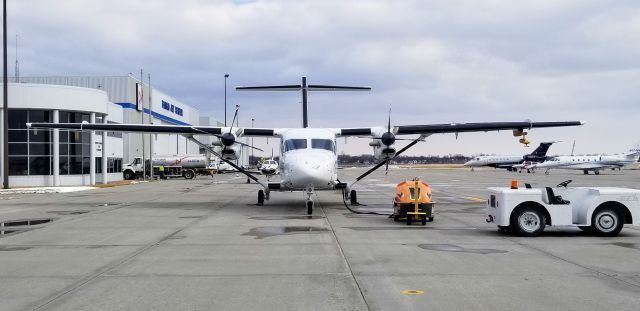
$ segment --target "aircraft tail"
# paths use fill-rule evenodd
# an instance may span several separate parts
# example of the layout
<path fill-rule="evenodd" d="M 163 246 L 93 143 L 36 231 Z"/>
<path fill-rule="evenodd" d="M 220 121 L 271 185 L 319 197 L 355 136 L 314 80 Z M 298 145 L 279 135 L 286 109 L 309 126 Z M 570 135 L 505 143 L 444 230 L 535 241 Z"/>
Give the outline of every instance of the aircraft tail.
<path fill-rule="evenodd" d="M 632 146 L 626 154 L 625 152 L 626 157 L 631 158 L 635 158 L 636 162 L 640 157 L 640 142 L 639 140 L 633 147 Z"/>
<path fill-rule="evenodd" d="M 535 161 L 539 162 L 541 158 L 542 159 L 546 158 L 546 155 L 549 148 L 556 141 L 551 141 L 553 142 L 543 142 L 534 150 L 529 154 L 525 156 L 525 161 Z"/>

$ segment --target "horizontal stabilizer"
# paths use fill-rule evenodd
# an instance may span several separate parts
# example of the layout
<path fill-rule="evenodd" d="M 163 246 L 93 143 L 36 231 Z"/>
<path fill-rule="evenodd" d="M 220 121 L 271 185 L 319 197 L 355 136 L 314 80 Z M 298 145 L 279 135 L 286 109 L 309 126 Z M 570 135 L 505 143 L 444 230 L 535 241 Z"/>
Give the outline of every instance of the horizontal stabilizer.
<path fill-rule="evenodd" d="M 240 86 L 236 87 L 236 90 L 241 91 L 298 91 L 302 89 L 302 85 L 277 85 L 273 86 Z"/>
<path fill-rule="evenodd" d="M 344 86 L 322 85 L 308 85 L 307 89 L 310 91 L 370 91 L 372 87 L 362 86 Z"/>
<path fill-rule="evenodd" d="M 241 91 L 299 91 L 304 88 L 300 85 L 276 85 L 272 86 L 240 86 L 236 87 L 236 90 Z M 308 85 L 305 89 L 309 91 L 370 91 L 372 87 L 360 86 L 347 86 L 325 85 Z"/>

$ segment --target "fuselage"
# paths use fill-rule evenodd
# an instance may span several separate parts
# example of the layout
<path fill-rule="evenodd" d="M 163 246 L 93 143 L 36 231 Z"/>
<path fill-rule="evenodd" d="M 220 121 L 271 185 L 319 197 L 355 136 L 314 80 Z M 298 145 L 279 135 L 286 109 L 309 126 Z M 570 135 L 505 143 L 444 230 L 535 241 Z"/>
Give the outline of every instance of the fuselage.
<path fill-rule="evenodd" d="M 560 156 L 552 158 L 542 163 L 535 164 L 534 168 L 548 169 L 552 169 L 556 168 L 561 169 L 590 170 L 594 170 L 608 168 L 620 168 L 638 161 L 638 156 L 612 155 L 598 155 L 596 156 Z"/>
<path fill-rule="evenodd" d="M 302 129 L 287 129 L 281 133 L 280 153 L 279 164 L 281 176 L 281 180 L 280 185 L 282 190 L 320 190 L 333 189 L 337 179 L 336 133 L 332 130 L 328 129 L 300 128 Z"/>
<path fill-rule="evenodd" d="M 523 156 L 479 156 L 481 157 L 476 157 L 469 161 L 463 164 L 465 165 L 463 166 L 472 167 L 488 166 L 495 167 L 505 167 L 515 165 L 523 162 Z"/>

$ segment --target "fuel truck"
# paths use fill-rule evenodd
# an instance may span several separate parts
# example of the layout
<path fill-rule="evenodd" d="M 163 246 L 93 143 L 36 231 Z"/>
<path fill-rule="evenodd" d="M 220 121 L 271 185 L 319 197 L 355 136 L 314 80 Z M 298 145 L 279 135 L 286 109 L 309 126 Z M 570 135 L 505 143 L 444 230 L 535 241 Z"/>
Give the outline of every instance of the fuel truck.
<path fill-rule="evenodd" d="M 216 161 L 214 157 L 207 160 L 205 155 L 195 154 L 197 155 L 161 155 L 153 157 L 153 161 L 150 165 L 148 158 L 145 162 L 147 176 L 149 176 L 152 168 L 154 176 L 160 176 L 159 167 L 164 165 L 164 175 L 168 178 L 182 177 L 186 179 L 192 179 L 199 175 L 208 175 L 215 174 L 217 170 L 215 165 Z M 123 165 L 123 178 L 126 180 L 131 180 L 142 177 L 144 171 L 142 157 L 136 157 L 131 163 Z"/>

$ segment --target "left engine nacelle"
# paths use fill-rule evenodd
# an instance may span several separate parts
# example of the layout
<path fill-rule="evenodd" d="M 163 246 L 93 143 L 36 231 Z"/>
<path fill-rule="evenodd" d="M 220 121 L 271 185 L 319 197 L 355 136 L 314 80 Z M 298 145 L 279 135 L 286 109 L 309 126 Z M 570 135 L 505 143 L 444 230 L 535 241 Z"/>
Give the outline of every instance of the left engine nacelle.
<path fill-rule="evenodd" d="M 380 128 L 378 129 L 374 129 L 372 132 L 375 138 L 368 144 L 373 147 L 374 151 L 374 157 L 379 160 L 389 159 L 394 157 L 396 153 L 395 142 L 395 135 L 392 133 L 385 130 L 385 129 Z"/>
<path fill-rule="evenodd" d="M 218 141 L 213 143 L 214 146 L 218 146 L 220 149 L 220 153 L 223 159 L 228 160 L 238 160 L 238 155 L 241 151 L 241 145 L 236 143 L 237 137 L 235 134 L 228 132 L 223 133 Z"/>

